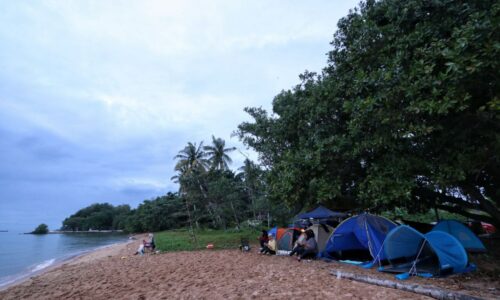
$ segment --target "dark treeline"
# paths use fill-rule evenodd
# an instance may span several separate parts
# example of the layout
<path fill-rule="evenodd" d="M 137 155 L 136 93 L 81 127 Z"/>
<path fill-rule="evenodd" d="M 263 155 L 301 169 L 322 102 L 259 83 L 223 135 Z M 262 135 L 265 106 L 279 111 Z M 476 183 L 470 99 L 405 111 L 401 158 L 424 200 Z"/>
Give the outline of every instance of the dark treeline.
<path fill-rule="evenodd" d="M 100 224 L 102 228 L 118 227 L 133 231 L 159 230 L 183 226 L 224 228 L 240 226 L 248 220 L 266 223 L 286 223 L 294 213 L 321 203 L 331 208 L 380 212 L 401 209 L 413 213 L 443 210 L 500 226 L 500 75 L 500 2 L 491 0 L 453 1 L 392 0 L 370 1 L 362 3 L 339 22 L 328 57 L 328 62 L 321 74 L 306 72 L 300 76 L 301 82 L 291 90 L 283 91 L 274 98 L 271 114 L 260 108 L 245 108 L 253 120 L 239 125 L 235 134 L 259 155 L 259 163 L 247 160 L 237 173 L 230 170 L 232 148 L 225 147 L 224 140 L 213 137 L 209 145 L 190 143 L 177 154 L 174 181 L 179 182 L 179 192 L 142 203 L 135 211 L 126 206 L 113 208 L 106 206 L 98 214 L 88 207 L 65 221 L 65 227 L 84 229 Z"/>

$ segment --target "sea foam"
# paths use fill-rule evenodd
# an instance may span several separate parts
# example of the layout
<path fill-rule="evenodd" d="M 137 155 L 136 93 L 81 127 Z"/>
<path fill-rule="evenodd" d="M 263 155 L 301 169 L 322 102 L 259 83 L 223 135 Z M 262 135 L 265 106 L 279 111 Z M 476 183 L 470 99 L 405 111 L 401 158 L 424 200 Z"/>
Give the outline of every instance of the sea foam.
<path fill-rule="evenodd" d="M 32 272 L 37 272 L 46 268 L 53 264 L 55 261 L 55 259 L 49 259 L 37 265 L 30 270 Z"/>

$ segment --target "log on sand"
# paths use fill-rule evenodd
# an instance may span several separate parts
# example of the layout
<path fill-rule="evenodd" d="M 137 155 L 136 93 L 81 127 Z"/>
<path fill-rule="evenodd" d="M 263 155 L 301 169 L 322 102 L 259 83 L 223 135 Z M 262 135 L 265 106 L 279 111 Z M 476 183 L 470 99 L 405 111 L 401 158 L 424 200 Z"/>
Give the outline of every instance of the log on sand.
<path fill-rule="evenodd" d="M 463 294 L 429 285 L 407 284 L 398 282 L 391 280 L 374 278 L 366 275 L 356 274 L 339 270 L 332 270 L 331 274 L 337 277 L 337 279 L 345 278 L 351 280 L 385 287 L 392 288 L 423 295 L 431 297 L 436 299 L 447 300 L 482 300 L 482 298 L 475 297 L 470 295 Z"/>

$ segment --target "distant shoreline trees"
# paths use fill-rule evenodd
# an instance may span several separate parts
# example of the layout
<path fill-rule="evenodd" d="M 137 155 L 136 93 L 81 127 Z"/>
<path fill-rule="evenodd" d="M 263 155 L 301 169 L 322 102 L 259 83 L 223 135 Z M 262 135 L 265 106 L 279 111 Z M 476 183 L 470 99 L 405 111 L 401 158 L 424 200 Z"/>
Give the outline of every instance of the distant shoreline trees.
<path fill-rule="evenodd" d="M 46 224 L 42 223 L 43 224 L 38 225 L 35 230 L 30 233 L 32 234 L 47 234 L 49 231 L 48 226 Z"/>

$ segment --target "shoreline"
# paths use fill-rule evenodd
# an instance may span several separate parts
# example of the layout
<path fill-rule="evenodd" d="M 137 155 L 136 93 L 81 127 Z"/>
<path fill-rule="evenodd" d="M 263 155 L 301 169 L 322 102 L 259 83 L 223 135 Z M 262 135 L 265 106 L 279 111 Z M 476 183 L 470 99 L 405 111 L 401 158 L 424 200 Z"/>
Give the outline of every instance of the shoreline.
<path fill-rule="evenodd" d="M 259 255 L 256 248 L 248 252 L 242 252 L 237 249 L 231 249 L 163 252 L 158 254 L 140 256 L 134 254 L 144 235 L 134 235 L 136 239 L 104 246 L 64 261 L 24 280 L 11 284 L 8 288 L 0 290 L 0 299 L 104 299 L 286 299 L 312 298 L 317 299 L 386 299 L 390 300 L 409 299 L 431 299 L 426 296 L 339 278 L 331 274 L 332 269 L 359 274 L 371 275 L 381 279 L 394 279 L 392 275 L 337 262 L 328 263 L 318 260 L 298 262 L 294 257 Z M 434 279 L 412 278 L 410 283 L 420 285 L 431 284 L 442 288 L 488 299 L 497 299 L 500 294 L 495 288 L 498 284 L 499 280 L 471 280 L 467 274 Z"/>
<path fill-rule="evenodd" d="M 49 265 L 38 270 L 24 273 L 14 274 L 12 276 L 13 278 L 5 283 L 0 285 L 0 292 L 8 289 L 15 286 L 20 285 L 28 281 L 28 280 L 36 278 L 61 267 L 67 265 L 77 264 L 82 261 L 87 261 L 87 257 L 97 255 L 102 252 L 106 252 L 117 250 L 117 251 L 123 247 L 125 247 L 129 244 L 134 242 L 136 240 L 125 240 L 127 241 L 113 243 L 108 245 L 101 246 L 91 249 L 83 250 L 79 252 L 63 257 L 59 258 L 53 258 L 54 262 Z"/>

